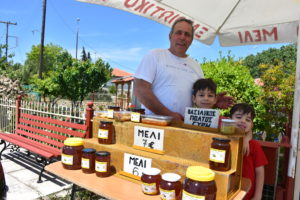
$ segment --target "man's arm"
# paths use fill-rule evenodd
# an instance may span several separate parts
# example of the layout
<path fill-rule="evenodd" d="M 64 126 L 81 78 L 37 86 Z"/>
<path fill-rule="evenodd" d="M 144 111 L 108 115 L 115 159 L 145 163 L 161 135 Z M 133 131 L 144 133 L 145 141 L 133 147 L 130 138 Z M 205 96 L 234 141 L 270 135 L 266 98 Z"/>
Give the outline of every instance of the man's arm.
<path fill-rule="evenodd" d="M 135 78 L 134 81 L 134 93 L 135 95 L 141 103 L 154 113 L 158 115 L 162 115 L 171 116 L 175 118 L 176 119 L 183 120 L 183 116 L 181 114 L 174 112 L 171 111 L 162 104 L 157 98 L 154 94 L 152 90 L 152 84 L 144 80 Z"/>
<path fill-rule="evenodd" d="M 264 182 L 264 166 L 260 166 L 260 167 L 255 168 L 255 174 L 256 172 L 255 177 L 256 177 L 255 186 L 255 192 L 253 198 L 250 200 L 260 200 L 262 199 L 262 195 Z"/>

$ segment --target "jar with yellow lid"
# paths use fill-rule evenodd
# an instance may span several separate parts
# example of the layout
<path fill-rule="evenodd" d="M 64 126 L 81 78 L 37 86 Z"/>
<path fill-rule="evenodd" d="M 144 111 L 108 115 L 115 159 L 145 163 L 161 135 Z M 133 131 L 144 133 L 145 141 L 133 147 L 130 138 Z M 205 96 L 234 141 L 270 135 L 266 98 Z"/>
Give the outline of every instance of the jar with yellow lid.
<path fill-rule="evenodd" d="M 63 165 L 64 168 L 67 169 L 72 170 L 81 169 L 81 164 L 82 150 L 84 147 L 83 145 L 84 143 L 82 138 L 78 138 L 74 137 L 75 138 L 68 138 L 64 141 L 64 145 L 62 150 L 61 161 Z"/>
<path fill-rule="evenodd" d="M 198 200 L 215 200 L 216 198 L 216 194 L 217 190 L 215 180 L 215 173 L 211 170 L 207 168 L 200 166 L 191 166 L 187 168 L 186 177 L 183 186 L 182 200 L 191 200 L 189 199 Z"/>

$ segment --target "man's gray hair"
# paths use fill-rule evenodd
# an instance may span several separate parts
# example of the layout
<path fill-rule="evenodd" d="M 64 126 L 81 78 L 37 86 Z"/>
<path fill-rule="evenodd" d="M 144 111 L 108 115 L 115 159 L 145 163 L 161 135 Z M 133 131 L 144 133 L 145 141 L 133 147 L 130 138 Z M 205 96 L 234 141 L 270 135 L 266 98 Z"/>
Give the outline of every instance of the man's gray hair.
<path fill-rule="evenodd" d="M 191 25 L 192 29 L 192 38 L 194 35 L 194 30 L 193 21 L 192 20 L 181 17 L 182 18 L 177 19 L 173 24 L 171 28 L 171 30 L 169 34 L 171 37 L 171 33 L 172 34 L 177 23 L 181 22 L 185 22 Z"/>

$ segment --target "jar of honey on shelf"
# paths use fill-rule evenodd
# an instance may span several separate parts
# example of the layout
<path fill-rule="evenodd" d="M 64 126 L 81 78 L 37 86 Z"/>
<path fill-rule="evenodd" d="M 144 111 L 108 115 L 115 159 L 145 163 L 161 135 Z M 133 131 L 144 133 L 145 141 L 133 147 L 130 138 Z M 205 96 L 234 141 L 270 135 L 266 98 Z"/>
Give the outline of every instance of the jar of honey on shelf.
<path fill-rule="evenodd" d="M 180 182 L 181 176 L 175 173 L 164 173 L 166 174 L 162 174 L 162 179 L 160 183 L 160 196 L 162 200 L 180 200 L 181 198 L 182 187 L 182 183 Z"/>
<path fill-rule="evenodd" d="M 100 121 L 100 123 L 98 131 L 98 142 L 101 144 L 112 144 L 113 138 L 114 129 L 113 122 L 111 121 Z"/>
<path fill-rule="evenodd" d="M 110 152 L 104 151 L 98 151 L 96 152 L 95 167 L 96 175 L 99 177 L 107 177 L 109 176 L 111 172 L 110 163 Z"/>
<path fill-rule="evenodd" d="M 86 174 L 93 173 L 95 172 L 95 154 L 96 150 L 92 148 L 84 148 L 82 151 L 82 155 L 81 166 L 83 173 L 88 173 Z"/>
<path fill-rule="evenodd" d="M 63 165 L 64 168 L 67 169 L 72 170 L 81 169 L 81 162 L 82 152 L 81 152 L 84 147 L 83 146 L 83 139 L 74 137 L 75 138 L 68 138 L 64 141 L 64 145 L 62 149 L 61 161 Z"/>
<path fill-rule="evenodd" d="M 211 169 L 219 171 L 225 171 L 230 170 L 231 166 L 231 154 L 230 141 L 229 139 L 219 138 L 213 138 L 213 142 L 211 144 L 210 152 L 209 163 L 210 169 Z"/>
<path fill-rule="evenodd" d="M 187 168 L 186 177 L 183 186 L 182 200 L 204 200 L 202 199 L 209 200 L 215 200 L 216 198 L 216 194 L 217 190 L 215 180 L 215 173 L 211 170 L 207 168 L 200 166 L 191 166 Z"/>
<path fill-rule="evenodd" d="M 144 194 L 151 195 L 155 195 L 159 194 L 159 185 L 161 180 L 161 176 L 160 174 L 161 170 L 157 168 L 145 168 L 147 169 L 143 170 L 141 178 L 142 184 L 142 190 Z"/>
<path fill-rule="evenodd" d="M 113 119 L 114 115 L 115 110 L 116 111 L 120 111 L 120 106 L 108 106 L 107 113 L 107 117 Z"/>

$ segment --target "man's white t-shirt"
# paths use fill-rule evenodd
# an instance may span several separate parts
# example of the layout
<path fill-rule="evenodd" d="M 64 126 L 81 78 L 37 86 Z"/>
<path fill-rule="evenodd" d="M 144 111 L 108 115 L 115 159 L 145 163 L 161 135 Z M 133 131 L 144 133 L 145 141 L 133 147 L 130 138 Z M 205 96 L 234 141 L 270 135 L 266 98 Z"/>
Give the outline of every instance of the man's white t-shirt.
<path fill-rule="evenodd" d="M 162 104 L 167 107 L 170 111 L 181 113 L 184 117 L 185 108 L 192 106 L 192 87 L 195 81 L 201 78 L 204 78 L 204 75 L 199 63 L 189 57 L 183 58 L 176 56 L 167 49 L 156 49 L 151 51 L 144 57 L 139 66 L 135 74 L 135 78 L 142 79 L 152 84 L 152 88 L 153 92 Z M 146 108 L 146 114 L 154 114 Z"/>

